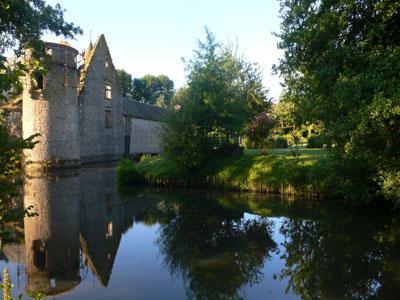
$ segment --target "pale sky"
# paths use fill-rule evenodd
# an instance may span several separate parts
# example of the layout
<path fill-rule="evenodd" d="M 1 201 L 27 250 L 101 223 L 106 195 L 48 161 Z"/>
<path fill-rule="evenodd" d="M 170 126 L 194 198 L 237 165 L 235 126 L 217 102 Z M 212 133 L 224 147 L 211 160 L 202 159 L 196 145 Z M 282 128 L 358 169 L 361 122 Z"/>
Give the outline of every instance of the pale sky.
<path fill-rule="evenodd" d="M 116 68 L 124 69 L 135 77 L 140 77 L 146 74 L 160 75 L 165 74 L 173 80 L 176 88 L 183 86 L 186 80 L 182 57 L 189 58 L 197 46 L 197 40 L 205 37 L 204 26 L 208 27 L 216 36 L 217 40 L 225 43 L 229 41 L 237 41 L 239 46 L 239 53 L 243 54 L 249 61 L 259 63 L 263 71 L 264 84 L 270 91 L 270 96 L 277 100 L 282 89 L 279 83 L 279 77 L 271 74 L 271 66 L 277 62 L 282 53 L 276 47 L 278 40 L 271 32 L 279 32 L 279 4 L 278 0 L 134 0 L 46 0 L 49 5 L 60 3 L 65 10 L 65 19 L 79 25 L 85 33 L 69 43 L 80 51 L 88 47 L 91 34 L 93 43 L 102 32 L 105 36 Z M 45 36 L 44 39 L 50 41 L 61 41 L 60 37 Z"/>

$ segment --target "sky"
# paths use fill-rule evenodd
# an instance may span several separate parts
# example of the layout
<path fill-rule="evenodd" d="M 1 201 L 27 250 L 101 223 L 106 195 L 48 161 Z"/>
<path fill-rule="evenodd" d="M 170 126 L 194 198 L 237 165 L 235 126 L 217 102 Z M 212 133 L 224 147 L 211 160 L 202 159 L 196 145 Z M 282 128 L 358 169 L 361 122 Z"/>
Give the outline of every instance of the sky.
<path fill-rule="evenodd" d="M 102 32 L 105 36 L 116 68 L 125 70 L 137 78 L 147 74 L 159 75 L 164 74 L 173 80 L 176 88 L 183 86 L 186 80 L 182 58 L 190 58 L 197 46 L 197 40 L 205 38 L 205 25 L 216 35 L 217 40 L 223 43 L 238 42 L 239 53 L 249 61 L 259 64 L 262 70 L 264 86 L 270 90 L 270 96 L 277 100 L 282 90 L 279 77 L 272 74 L 271 66 L 277 63 L 282 54 L 281 50 L 277 49 L 278 38 L 274 36 L 272 32 L 279 32 L 279 0 L 139 0 L 46 0 L 48 4 L 54 5 L 59 2 L 65 11 L 65 19 L 78 25 L 83 29 L 84 34 L 68 42 L 81 52 L 88 46 L 91 39 L 93 43 Z M 45 34 L 44 40 L 56 42 L 66 39 Z"/>

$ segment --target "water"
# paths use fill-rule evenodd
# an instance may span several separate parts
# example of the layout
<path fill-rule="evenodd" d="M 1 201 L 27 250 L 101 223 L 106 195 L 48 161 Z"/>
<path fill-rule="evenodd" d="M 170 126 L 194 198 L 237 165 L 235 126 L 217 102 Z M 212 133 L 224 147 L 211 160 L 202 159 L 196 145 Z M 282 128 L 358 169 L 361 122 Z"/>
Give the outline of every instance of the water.
<path fill-rule="evenodd" d="M 5 246 L 1 256 L 0 267 L 10 269 L 14 295 L 31 295 L 43 291 L 52 299 L 244 299 L 397 299 L 400 294 L 400 219 L 398 215 L 377 209 L 369 210 L 330 203 L 247 194 L 220 193 L 210 190 L 160 190 L 136 187 L 117 191 L 113 168 L 87 170 L 54 178 L 25 178 L 23 200 L 25 206 L 32 205 L 39 216 L 24 219 L 23 224 L 13 224 L 14 242 Z"/>

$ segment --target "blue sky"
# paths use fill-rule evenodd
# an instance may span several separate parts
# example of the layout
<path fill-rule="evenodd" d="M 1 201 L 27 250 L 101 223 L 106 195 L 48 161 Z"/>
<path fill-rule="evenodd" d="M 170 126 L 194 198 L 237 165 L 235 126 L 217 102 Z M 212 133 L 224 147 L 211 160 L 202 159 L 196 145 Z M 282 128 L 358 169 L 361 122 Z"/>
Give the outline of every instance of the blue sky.
<path fill-rule="evenodd" d="M 53 5 L 59 2 L 65 10 L 66 20 L 73 22 L 83 28 L 84 34 L 69 43 L 80 51 L 86 48 L 90 40 L 90 32 L 94 43 L 98 35 L 104 33 L 110 49 L 116 68 L 123 68 L 135 77 L 140 77 L 146 74 L 164 74 L 170 77 L 178 88 L 185 84 L 185 73 L 181 57 L 191 57 L 193 52 L 197 45 L 197 40 L 205 37 L 204 26 L 208 27 L 217 37 L 220 42 L 238 41 L 239 53 L 243 54 L 247 60 L 259 63 L 263 71 L 264 83 L 273 98 L 278 99 L 281 89 L 278 76 L 271 75 L 271 65 L 277 63 L 281 53 L 276 46 L 278 40 L 271 32 L 279 32 L 279 0 L 179 0 L 158 1 L 144 0 L 70 0 L 66 1 L 48 0 L 46 2 Z M 44 36 L 45 40 L 52 41 L 60 41 L 60 37 Z"/>

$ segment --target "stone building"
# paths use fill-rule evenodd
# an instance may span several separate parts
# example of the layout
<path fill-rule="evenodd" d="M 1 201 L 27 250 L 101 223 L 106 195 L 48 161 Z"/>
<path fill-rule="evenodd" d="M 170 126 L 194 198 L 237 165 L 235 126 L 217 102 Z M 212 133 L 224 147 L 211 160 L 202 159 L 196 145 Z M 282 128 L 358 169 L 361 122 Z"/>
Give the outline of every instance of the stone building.
<path fill-rule="evenodd" d="M 12 129 L 22 128 L 22 137 L 26 138 L 39 132 L 39 142 L 33 149 L 24 151 L 26 169 L 38 169 L 60 167 L 74 167 L 86 163 L 116 160 L 124 155 L 133 155 L 145 153 L 153 154 L 161 152 L 160 133 L 163 126 L 161 120 L 166 111 L 162 108 L 123 98 L 117 80 L 116 71 L 104 35 L 101 35 L 93 46 L 91 43 L 83 55 L 81 65 L 77 63 L 78 51 L 67 44 L 46 43 L 46 53 L 49 58 L 48 72 L 45 76 L 33 75 L 35 79 L 28 76 L 24 78 L 24 88 L 22 98 L 22 115 L 20 119 L 16 117 L 21 110 L 16 107 L 11 115 L 13 119 Z M 22 123 L 16 125 L 16 119 Z"/>

